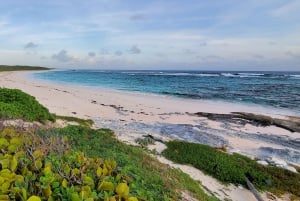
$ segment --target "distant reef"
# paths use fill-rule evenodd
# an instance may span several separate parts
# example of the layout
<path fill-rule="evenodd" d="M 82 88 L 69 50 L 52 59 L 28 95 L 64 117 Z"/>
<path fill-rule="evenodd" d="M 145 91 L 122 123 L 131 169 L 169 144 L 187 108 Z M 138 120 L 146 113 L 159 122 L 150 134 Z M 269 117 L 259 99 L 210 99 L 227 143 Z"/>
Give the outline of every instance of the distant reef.
<path fill-rule="evenodd" d="M 50 70 L 54 68 L 41 67 L 39 66 L 28 66 L 18 65 L 14 66 L 6 65 L 0 65 L 0 72 L 7 71 L 21 71 L 36 70 Z"/>

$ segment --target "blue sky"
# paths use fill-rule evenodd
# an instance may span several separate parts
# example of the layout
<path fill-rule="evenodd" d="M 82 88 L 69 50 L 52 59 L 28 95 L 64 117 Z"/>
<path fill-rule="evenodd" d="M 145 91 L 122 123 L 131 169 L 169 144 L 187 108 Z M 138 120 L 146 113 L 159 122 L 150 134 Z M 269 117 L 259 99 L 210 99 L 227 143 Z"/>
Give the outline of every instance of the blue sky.
<path fill-rule="evenodd" d="M 0 64 L 19 64 L 47 66 L 59 68 L 138 69 L 169 69 L 212 70 L 300 70 L 300 0 L 194 0 L 126 0 L 91 0 L 87 1 L 77 0 L 53 0 L 49 1 L 33 0 L 12 0 L 0 2 Z"/>

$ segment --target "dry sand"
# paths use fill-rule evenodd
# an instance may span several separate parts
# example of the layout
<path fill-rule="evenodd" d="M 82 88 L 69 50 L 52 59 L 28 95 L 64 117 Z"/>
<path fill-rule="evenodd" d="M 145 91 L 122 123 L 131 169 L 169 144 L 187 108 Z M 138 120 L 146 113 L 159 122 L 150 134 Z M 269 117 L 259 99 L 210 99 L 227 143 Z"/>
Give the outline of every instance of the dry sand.
<path fill-rule="evenodd" d="M 138 122 L 150 124 L 160 123 L 177 124 L 184 124 L 197 125 L 198 120 L 205 121 L 208 126 L 218 129 L 223 129 L 220 123 L 189 115 L 186 113 L 204 112 L 219 113 L 242 112 L 248 112 L 273 116 L 273 117 L 286 118 L 285 116 L 290 114 L 284 111 L 276 111 L 264 107 L 243 105 L 213 101 L 209 101 L 189 100 L 165 96 L 138 93 L 104 89 L 62 85 L 44 82 L 27 78 L 30 72 L 2 72 L 0 75 L 0 87 L 15 88 L 20 89 L 36 97 L 39 102 L 48 108 L 52 112 L 60 115 L 73 116 L 85 118 L 97 119 L 102 122 L 111 121 L 119 122 L 123 129 L 116 129 L 116 133 L 119 139 L 131 143 L 135 143 L 135 139 L 141 136 L 139 133 L 131 132 L 123 128 L 131 122 Z M 247 190 L 232 186 L 225 186 L 193 167 L 175 164 L 161 157 L 157 158 L 162 162 L 181 169 L 195 179 L 200 180 L 205 187 L 216 194 L 220 199 L 229 198 L 235 201 L 250 201 L 255 200 L 254 196 Z M 243 152 L 257 148 L 261 146 L 273 146 L 249 139 L 240 139 L 235 136 L 226 136 L 233 149 Z M 270 128 L 260 128 L 259 132 L 273 132 L 285 135 L 291 134 L 287 131 L 276 127 Z M 242 129 L 257 133 L 257 127 L 248 125 Z M 152 147 L 162 151 L 162 146 Z M 159 136 L 166 140 L 171 136 Z M 299 138 L 299 134 L 294 134 L 295 138 Z"/>

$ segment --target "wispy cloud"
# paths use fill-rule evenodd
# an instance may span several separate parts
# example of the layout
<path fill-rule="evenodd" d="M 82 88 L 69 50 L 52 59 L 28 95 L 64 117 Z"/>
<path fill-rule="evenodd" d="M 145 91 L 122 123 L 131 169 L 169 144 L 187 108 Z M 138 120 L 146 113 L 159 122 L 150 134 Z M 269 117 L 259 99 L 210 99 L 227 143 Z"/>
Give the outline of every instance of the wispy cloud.
<path fill-rule="evenodd" d="M 96 53 L 94 52 L 88 52 L 88 56 L 91 57 L 95 57 L 96 55 Z"/>
<path fill-rule="evenodd" d="M 266 58 L 262 55 L 258 54 L 252 54 L 251 56 L 256 59 L 262 60 Z"/>
<path fill-rule="evenodd" d="M 133 45 L 129 50 L 130 53 L 135 54 L 140 54 L 142 52 L 140 48 L 136 45 Z"/>
<path fill-rule="evenodd" d="M 102 48 L 100 52 L 101 55 L 109 55 L 110 53 L 108 49 L 104 48 Z"/>
<path fill-rule="evenodd" d="M 297 59 L 300 59 L 300 54 L 297 54 L 291 51 L 289 51 L 285 52 L 286 55 Z"/>
<path fill-rule="evenodd" d="M 204 61 L 209 62 L 211 62 L 221 61 L 225 60 L 223 57 L 216 55 L 207 55 L 209 56 L 200 57 L 198 57 Z"/>
<path fill-rule="evenodd" d="M 121 56 L 123 54 L 122 51 L 118 51 L 120 50 L 114 52 L 116 53 L 113 53 L 117 56 Z"/>
<path fill-rule="evenodd" d="M 38 45 L 32 42 L 28 42 L 24 47 L 24 49 L 32 49 L 38 47 Z"/>
<path fill-rule="evenodd" d="M 299 12 L 300 8 L 300 1 L 298 0 L 292 0 L 284 2 L 284 4 L 272 10 L 272 12 L 271 12 L 273 16 L 282 17 L 288 17 L 292 15 L 297 14 L 299 16 L 300 16 Z"/>
<path fill-rule="evenodd" d="M 145 15 L 141 13 L 137 13 L 139 14 L 135 14 L 131 15 L 129 19 L 133 21 L 137 21 L 144 20 L 145 19 Z"/>
<path fill-rule="evenodd" d="M 183 53 L 187 55 L 192 55 L 196 54 L 196 51 L 194 51 L 190 49 L 183 49 Z"/>

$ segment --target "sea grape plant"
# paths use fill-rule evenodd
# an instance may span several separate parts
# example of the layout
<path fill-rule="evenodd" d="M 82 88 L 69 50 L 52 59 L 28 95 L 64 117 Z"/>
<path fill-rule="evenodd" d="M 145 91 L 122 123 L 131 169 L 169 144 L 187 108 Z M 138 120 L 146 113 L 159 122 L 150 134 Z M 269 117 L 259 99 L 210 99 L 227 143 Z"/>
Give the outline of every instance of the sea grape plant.
<path fill-rule="evenodd" d="M 139 201 L 136 197 L 130 196 L 129 184 L 133 180 L 128 180 L 126 176 L 117 172 L 117 162 L 112 160 L 92 157 L 87 157 L 84 153 L 73 150 L 68 145 L 68 138 L 61 136 L 42 136 L 31 133 L 26 133 L 14 130 L 13 128 L 6 128 L 0 132 L 0 200 L 17 200 L 40 201 L 45 200 L 50 201 L 59 200 L 82 201 L 80 200 L 91 201 L 95 200 L 104 201 Z"/>

